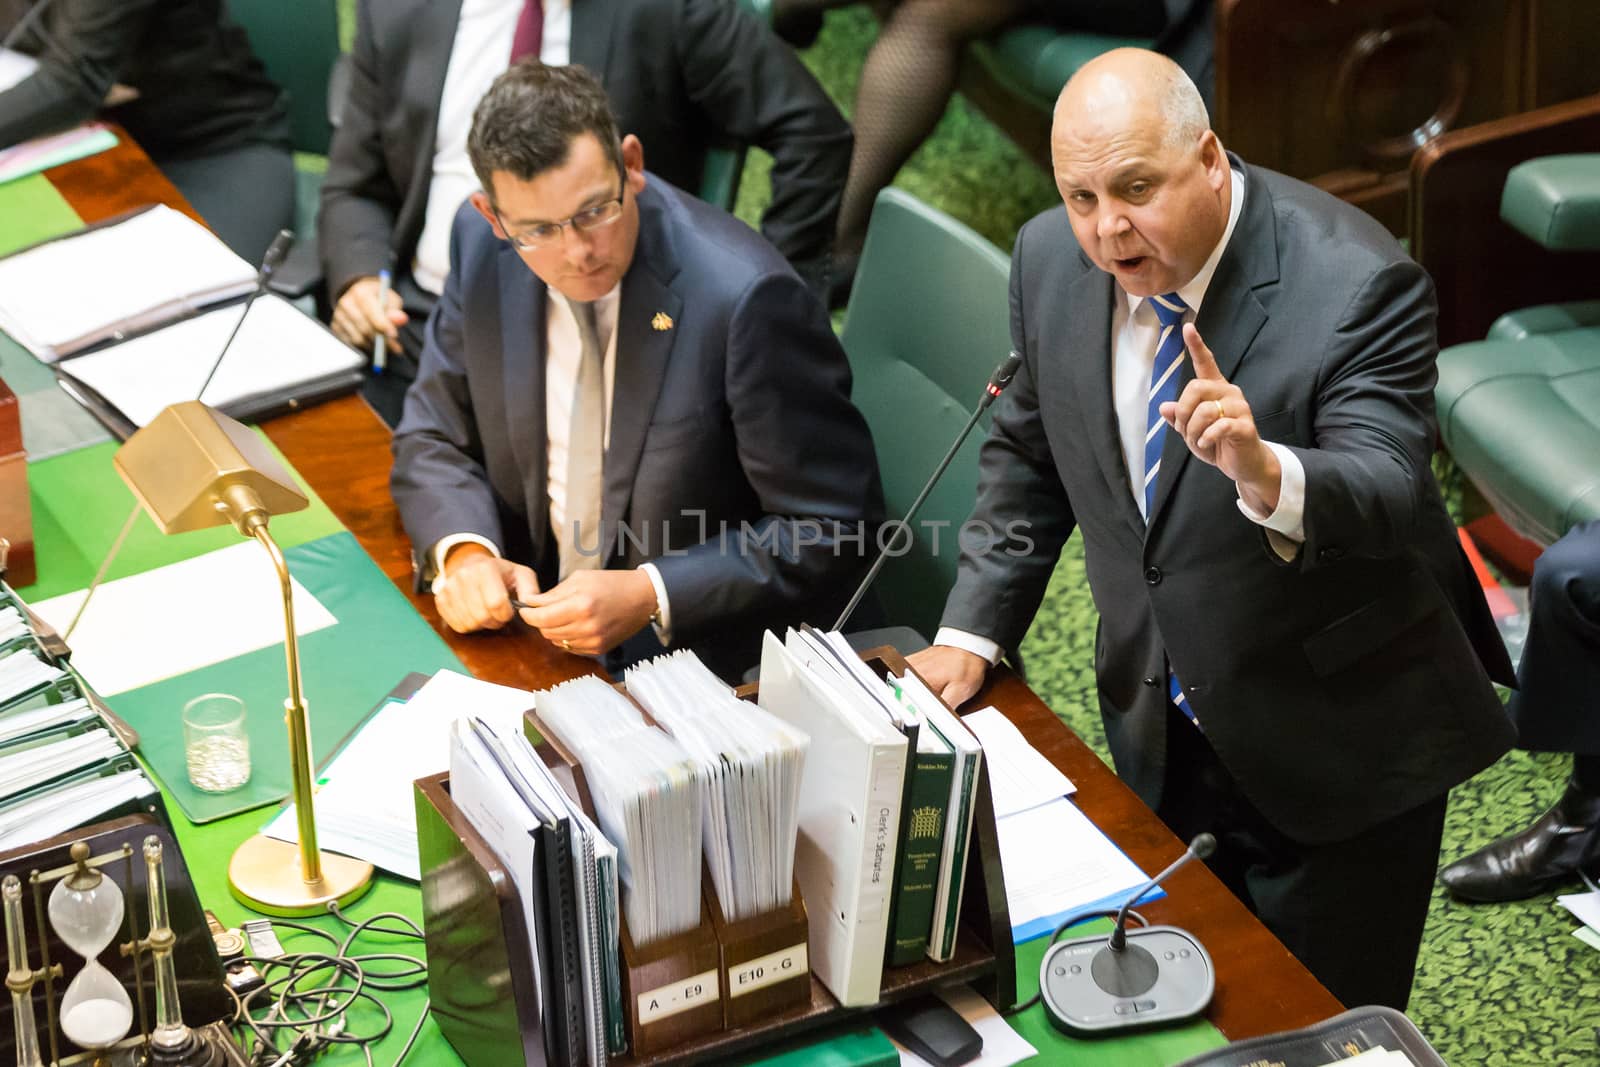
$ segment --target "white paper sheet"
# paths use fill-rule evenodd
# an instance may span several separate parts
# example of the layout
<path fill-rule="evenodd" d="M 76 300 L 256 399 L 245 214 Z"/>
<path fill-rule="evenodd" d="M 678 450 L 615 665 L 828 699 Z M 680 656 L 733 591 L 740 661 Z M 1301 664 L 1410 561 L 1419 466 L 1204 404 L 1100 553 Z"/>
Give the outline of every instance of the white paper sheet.
<path fill-rule="evenodd" d="M 1037 1050 L 1013 1029 L 986 1000 L 965 984 L 938 989 L 935 993 L 977 1030 L 983 1041 L 982 1053 L 967 1062 L 968 1067 L 1006 1067 L 1037 1055 Z M 902 1067 L 931 1067 L 928 1061 L 895 1042 L 899 1049 Z"/>
<path fill-rule="evenodd" d="M 110 696 L 282 642 L 284 638 L 282 601 L 277 572 L 259 544 L 241 541 L 222 550 L 104 584 L 98 589 L 70 641 L 74 665 L 103 696 Z M 292 581 L 297 634 L 305 635 L 334 624 L 336 618 L 297 581 Z M 79 590 L 38 603 L 33 610 L 64 634 L 85 594 Z"/>
<path fill-rule="evenodd" d="M 964 716 L 962 721 L 981 742 L 988 768 L 996 816 L 1001 818 L 1039 806 L 1075 792 L 1076 786 L 1040 753 L 1028 743 L 1017 728 L 994 707 L 988 707 Z"/>
<path fill-rule="evenodd" d="M 0 48 L 0 91 L 10 89 L 32 75 L 38 69 L 38 63 L 35 58 L 8 48 Z"/>
<path fill-rule="evenodd" d="M 1080 909 L 1114 900 L 1118 905 L 1148 877 L 1068 799 L 1062 798 L 998 820 L 998 831 L 1011 923 L 1020 940 L 1050 931 L 1056 921 Z"/>
<path fill-rule="evenodd" d="M 1558 895 L 1558 902 L 1588 927 L 1600 934 L 1600 893 L 1588 892 L 1589 893 Z"/>
<path fill-rule="evenodd" d="M 0 260 L 0 326 L 41 359 L 53 363 L 61 346 L 70 346 L 113 327 L 134 328 L 153 317 L 165 319 L 186 304 L 201 304 L 228 294 L 249 291 L 257 271 L 201 225 L 171 208 L 159 205 L 119 223 L 56 240 Z"/>
<path fill-rule="evenodd" d="M 138 426 L 145 426 L 170 403 L 194 399 L 205 386 L 204 402 L 225 409 L 238 402 L 277 393 L 301 383 L 314 382 L 359 366 L 364 357 L 338 340 L 320 324 L 285 301 L 271 294 L 258 298 L 219 365 L 217 360 L 242 312 L 242 305 L 230 305 L 174 324 L 96 352 L 71 359 L 62 366 L 106 399 Z"/>
<path fill-rule="evenodd" d="M 373 863 L 385 869 L 416 881 L 420 877 L 412 787 L 413 780 L 449 769 L 451 723 L 459 716 L 476 715 L 497 728 L 509 724 L 514 730 L 523 712 L 534 707 L 532 693 L 483 681 L 442 669 L 408 701 L 385 705 L 361 728 L 321 776 L 324 783 L 314 795 L 320 846 Z M 290 804 L 262 829 L 267 836 L 290 842 L 298 842 L 295 806 Z"/>

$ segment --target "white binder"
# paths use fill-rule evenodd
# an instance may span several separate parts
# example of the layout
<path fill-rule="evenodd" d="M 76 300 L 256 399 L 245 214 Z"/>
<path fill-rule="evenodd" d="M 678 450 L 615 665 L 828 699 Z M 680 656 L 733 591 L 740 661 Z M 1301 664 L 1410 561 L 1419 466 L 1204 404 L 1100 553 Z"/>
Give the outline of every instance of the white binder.
<path fill-rule="evenodd" d="M 830 679 L 831 664 L 808 663 L 802 648 L 788 649 L 769 631 L 764 639 L 758 703 L 766 710 L 805 731 L 812 739 L 802 781 L 796 871 L 807 907 L 812 970 L 843 1006 L 869 1006 L 878 1000 L 884 962 L 906 759 L 906 738 L 876 709 L 861 706 L 854 693 Z"/>

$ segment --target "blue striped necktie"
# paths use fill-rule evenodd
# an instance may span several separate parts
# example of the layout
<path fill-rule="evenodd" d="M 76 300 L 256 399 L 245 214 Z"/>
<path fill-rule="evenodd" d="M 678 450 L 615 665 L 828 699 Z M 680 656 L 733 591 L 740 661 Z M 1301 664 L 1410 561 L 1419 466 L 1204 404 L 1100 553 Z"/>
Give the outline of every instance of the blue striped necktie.
<path fill-rule="evenodd" d="M 1149 297 L 1148 302 L 1157 317 L 1161 330 L 1152 370 L 1151 386 L 1147 397 L 1147 432 L 1145 440 L 1143 489 L 1147 524 L 1154 506 L 1164 440 L 1167 427 L 1160 414 L 1160 404 L 1177 400 L 1180 368 L 1185 354 L 1182 325 L 1187 306 L 1176 292 Z M 1169 670 L 1167 678 L 1169 698 L 1191 721 L 1198 722 L 1175 675 Z"/>

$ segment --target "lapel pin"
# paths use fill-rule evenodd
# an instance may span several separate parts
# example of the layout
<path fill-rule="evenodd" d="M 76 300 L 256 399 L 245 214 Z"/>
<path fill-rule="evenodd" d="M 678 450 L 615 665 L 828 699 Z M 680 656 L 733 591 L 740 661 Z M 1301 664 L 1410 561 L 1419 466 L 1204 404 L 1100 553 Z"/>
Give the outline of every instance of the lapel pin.
<path fill-rule="evenodd" d="M 658 332 L 663 332 L 671 330 L 674 324 L 672 318 L 664 312 L 658 311 L 654 316 L 651 321 L 652 328 Z"/>

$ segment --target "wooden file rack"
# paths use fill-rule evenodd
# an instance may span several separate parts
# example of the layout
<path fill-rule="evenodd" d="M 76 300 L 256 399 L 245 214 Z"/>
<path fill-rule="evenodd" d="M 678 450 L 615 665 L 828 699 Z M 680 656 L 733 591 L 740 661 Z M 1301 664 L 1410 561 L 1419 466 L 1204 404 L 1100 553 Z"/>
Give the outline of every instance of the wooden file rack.
<path fill-rule="evenodd" d="M 450 799 L 448 773 L 416 780 L 415 796 L 432 1010 L 443 1033 L 469 1067 L 564 1067 L 553 1058 L 540 1024 L 527 931 L 517 891 L 505 869 Z M 708 877 L 700 927 L 649 946 L 635 946 L 622 922 L 623 992 L 629 1016 L 629 1053 L 610 1060 L 619 1067 L 658 1067 L 713 1062 L 875 1009 L 843 1007 L 813 975 L 761 984 L 753 993 L 735 995 L 741 974 L 767 960 L 792 959 L 805 940 L 806 920 L 798 885 L 790 908 L 736 923 L 726 923 Z M 986 761 L 980 782 L 956 952 L 946 964 L 928 960 L 884 970 L 879 1005 L 904 999 L 953 981 L 968 981 L 999 1009 L 1015 1003 L 1015 960 Z M 580 765 L 547 739 L 537 747 L 564 787 L 592 813 L 593 807 Z M 677 996 L 697 1002 L 691 1008 L 663 1017 L 641 1017 L 640 994 L 675 988 Z M 863 656 L 876 670 L 900 675 L 909 669 L 900 655 L 886 646 Z M 715 973 L 716 993 L 709 996 L 704 983 L 708 972 Z M 755 686 L 746 686 L 739 695 L 753 699 Z"/>

